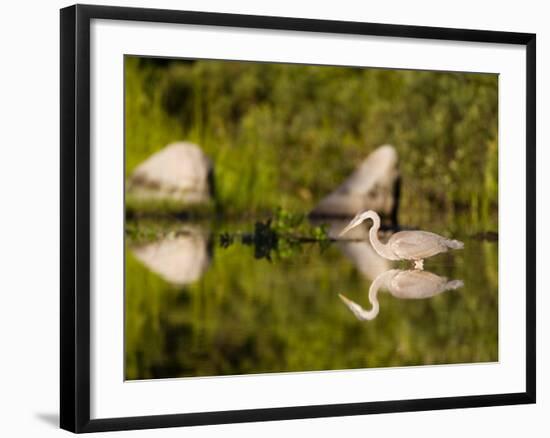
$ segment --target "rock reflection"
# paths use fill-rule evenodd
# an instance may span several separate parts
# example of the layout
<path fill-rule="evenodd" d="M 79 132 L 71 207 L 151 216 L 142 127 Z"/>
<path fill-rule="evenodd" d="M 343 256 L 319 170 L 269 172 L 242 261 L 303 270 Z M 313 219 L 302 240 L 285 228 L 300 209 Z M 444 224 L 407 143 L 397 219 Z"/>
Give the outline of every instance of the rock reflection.
<path fill-rule="evenodd" d="M 154 242 L 132 248 L 133 255 L 149 269 L 157 274 L 170 283 L 181 286 L 195 282 L 204 274 L 210 264 L 211 258 L 207 237 L 199 227 L 187 227 L 176 234 Z"/>
<path fill-rule="evenodd" d="M 455 290 L 463 286 L 463 280 L 452 280 L 450 281 L 446 278 L 427 271 L 419 270 L 408 270 L 392 269 L 382 273 L 375 278 L 370 287 L 368 296 L 371 306 L 371 310 L 366 310 L 360 305 L 341 294 L 339 296 L 352 313 L 360 320 L 372 320 L 376 318 L 379 312 L 378 293 L 380 289 L 389 291 L 395 297 L 401 299 L 423 299 L 432 297 L 448 290 Z"/>

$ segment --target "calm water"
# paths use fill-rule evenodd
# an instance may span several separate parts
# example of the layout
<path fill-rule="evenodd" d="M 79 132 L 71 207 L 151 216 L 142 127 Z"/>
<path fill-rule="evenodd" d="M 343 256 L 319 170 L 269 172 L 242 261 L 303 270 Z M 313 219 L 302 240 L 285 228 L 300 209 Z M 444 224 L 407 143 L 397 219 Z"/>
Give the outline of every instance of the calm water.
<path fill-rule="evenodd" d="M 465 248 L 425 260 L 425 274 L 410 272 L 411 264 L 404 262 L 391 262 L 378 257 L 366 239 L 367 226 L 356 229 L 348 241 L 293 244 L 281 241 L 266 246 L 255 244 L 252 237 L 254 223 L 198 224 L 171 224 L 161 238 L 140 243 L 127 239 L 126 264 L 126 378 L 134 379 L 222 375 L 497 361 L 498 357 L 498 243 L 469 229 L 453 230 L 437 224 L 421 228 L 464 240 Z M 358 305 L 368 313 L 375 303 L 379 310 L 369 312 L 369 321 L 357 318 Z M 334 235 L 343 224 L 332 223 L 330 235 Z M 340 294 L 355 303 L 346 305 Z"/>

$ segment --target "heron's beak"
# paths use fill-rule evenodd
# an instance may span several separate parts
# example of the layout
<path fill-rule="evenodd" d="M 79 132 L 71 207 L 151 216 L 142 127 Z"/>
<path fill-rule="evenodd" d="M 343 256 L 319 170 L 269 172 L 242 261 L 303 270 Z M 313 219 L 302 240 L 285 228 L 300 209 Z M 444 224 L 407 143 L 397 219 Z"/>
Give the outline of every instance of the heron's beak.
<path fill-rule="evenodd" d="M 338 235 L 340 237 L 342 236 L 351 229 L 355 227 L 357 225 L 356 220 L 352 220 Z"/>

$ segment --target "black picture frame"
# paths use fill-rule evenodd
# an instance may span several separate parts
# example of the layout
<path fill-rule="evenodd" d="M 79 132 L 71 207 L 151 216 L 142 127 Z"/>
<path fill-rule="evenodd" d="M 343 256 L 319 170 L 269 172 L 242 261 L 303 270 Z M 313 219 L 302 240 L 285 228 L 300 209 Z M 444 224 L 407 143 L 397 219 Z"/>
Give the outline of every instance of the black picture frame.
<path fill-rule="evenodd" d="M 60 357 L 60 427 L 76 433 L 153 428 L 338 416 L 536 403 L 535 297 L 536 287 L 535 184 L 536 34 L 368 23 L 214 13 L 102 6 L 74 5 L 60 10 L 60 78 L 61 100 L 60 120 L 61 140 L 61 255 L 60 326 L 61 334 Z M 356 403 L 192 413 L 118 418 L 90 419 L 90 125 L 90 23 L 92 19 L 102 19 L 267 29 L 346 34 L 512 44 L 526 47 L 526 134 L 527 159 L 526 294 L 526 391 L 515 393 Z"/>

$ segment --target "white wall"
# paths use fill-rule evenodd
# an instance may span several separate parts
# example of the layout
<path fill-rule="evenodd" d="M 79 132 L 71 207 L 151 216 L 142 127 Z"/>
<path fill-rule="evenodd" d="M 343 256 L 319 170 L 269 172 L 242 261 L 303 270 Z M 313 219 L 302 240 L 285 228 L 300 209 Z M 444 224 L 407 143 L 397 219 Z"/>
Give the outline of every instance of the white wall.
<path fill-rule="evenodd" d="M 2 304 L 0 310 L 0 428 L 2 436 L 50 436 L 66 434 L 55 427 L 58 405 L 58 331 L 59 211 L 58 116 L 59 90 L 58 9 L 71 3 L 56 0 L 47 2 L 33 1 L 3 2 L 1 15 L 0 102 L 1 119 L 0 140 L 0 271 Z M 538 78 L 538 247 L 538 405 L 367 416 L 203 427 L 119 433 L 115 436 L 179 436 L 184 432 L 190 437 L 312 435 L 331 436 L 353 435 L 446 437 L 519 435 L 550 436 L 550 382 L 543 370 L 548 367 L 550 348 L 547 339 L 550 325 L 543 315 L 548 308 L 549 281 L 543 276 L 548 261 L 542 248 L 550 243 L 548 228 L 543 226 L 550 218 L 545 192 L 550 183 L 550 176 L 542 171 L 550 162 L 548 148 L 541 147 L 550 141 L 547 121 L 550 117 L 550 89 L 546 78 L 550 77 L 550 17 L 544 2 L 527 0 L 516 2 L 462 0 L 457 2 L 399 0 L 371 2 L 353 0 L 302 2 L 287 0 L 260 2 L 251 0 L 127 1 L 100 1 L 105 4 L 272 15 L 530 32 L 537 32 Z"/>

